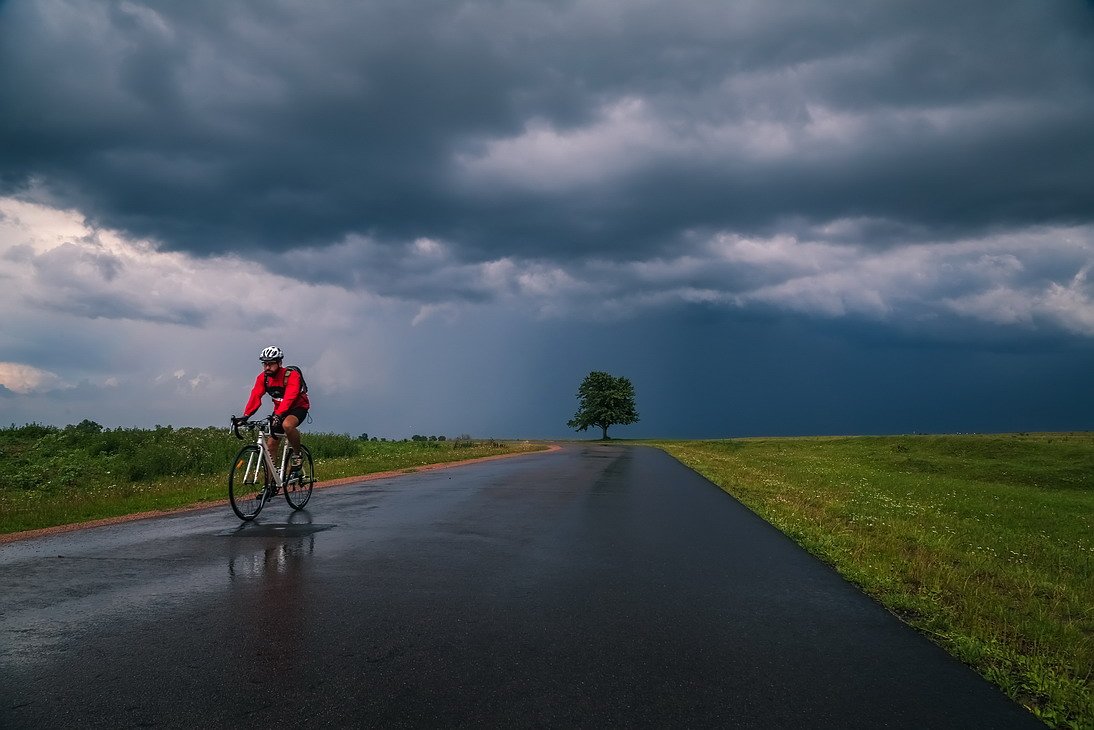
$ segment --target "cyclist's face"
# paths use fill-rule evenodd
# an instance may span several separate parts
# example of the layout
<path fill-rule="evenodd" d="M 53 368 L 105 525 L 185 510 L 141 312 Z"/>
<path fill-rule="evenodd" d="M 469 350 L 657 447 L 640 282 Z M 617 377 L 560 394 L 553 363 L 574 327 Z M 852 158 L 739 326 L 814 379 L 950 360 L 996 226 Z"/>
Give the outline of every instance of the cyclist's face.
<path fill-rule="evenodd" d="M 270 361 L 263 364 L 265 371 L 270 372 L 276 372 L 280 367 L 280 361 Z"/>

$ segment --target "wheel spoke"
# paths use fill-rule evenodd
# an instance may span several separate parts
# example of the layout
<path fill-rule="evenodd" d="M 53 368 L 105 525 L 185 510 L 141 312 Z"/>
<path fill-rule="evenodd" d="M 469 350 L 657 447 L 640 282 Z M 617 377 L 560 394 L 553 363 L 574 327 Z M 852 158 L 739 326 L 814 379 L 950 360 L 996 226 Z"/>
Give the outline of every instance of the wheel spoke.
<path fill-rule="evenodd" d="M 292 474 L 285 485 L 285 492 L 286 500 L 293 509 L 298 510 L 303 508 L 310 498 L 314 482 L 314 467 L 312 457 L 307 447 L 301 446 L 302 465 L 299 474 Z"/>

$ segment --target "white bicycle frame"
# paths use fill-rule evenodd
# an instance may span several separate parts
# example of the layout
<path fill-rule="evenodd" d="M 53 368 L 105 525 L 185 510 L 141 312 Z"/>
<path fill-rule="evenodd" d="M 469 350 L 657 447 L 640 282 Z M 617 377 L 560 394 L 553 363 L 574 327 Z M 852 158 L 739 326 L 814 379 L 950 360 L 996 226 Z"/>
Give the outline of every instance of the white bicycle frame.
<path fill-rule="evenodd" d="M 289 447 L 287 440 L 282 444 L 281 453 L 281 464 L 280 468 L 275 467 L 272 456 L 268 448 L 266 440 L 270 435 L 269 426 L 256 428 L 256 443 L 265 462 L 268 474 L 272 474 L 275 484 L 279 488 L 283 487 L 284 481 L 285 468 L 288 461 L 288 453 Z M 260 463 L 253 452 L 249 455 L 244 477 L 245 483 L 257 484 Z"/>

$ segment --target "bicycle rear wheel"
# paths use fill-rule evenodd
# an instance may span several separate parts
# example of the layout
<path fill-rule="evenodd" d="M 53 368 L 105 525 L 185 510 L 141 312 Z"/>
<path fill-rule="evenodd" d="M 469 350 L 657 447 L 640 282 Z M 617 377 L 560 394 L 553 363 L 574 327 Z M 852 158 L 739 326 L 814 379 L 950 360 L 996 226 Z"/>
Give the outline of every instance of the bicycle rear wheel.
<path fill-rule="evenodd" d="M 261 510 L 264 504 L 263 493 L 268 480 L 266 466 L 260 450 L 257 445 L 252 444 L 242 448 L 236 457 L 229 474 L 229 496 L 232 509 L 241 520 L 248 521 L 253 520 Z"/>
<path fill-rule="evenodd" d="M 309 450 L 306 446 L 301 446 L 302 467 L 300 475 L 293 474 L 285 481 L 285 496 L 288 503 L 293 509 L 298 510 L 302 509 L 310 499 L 315 479 L 313 460 Z"/>

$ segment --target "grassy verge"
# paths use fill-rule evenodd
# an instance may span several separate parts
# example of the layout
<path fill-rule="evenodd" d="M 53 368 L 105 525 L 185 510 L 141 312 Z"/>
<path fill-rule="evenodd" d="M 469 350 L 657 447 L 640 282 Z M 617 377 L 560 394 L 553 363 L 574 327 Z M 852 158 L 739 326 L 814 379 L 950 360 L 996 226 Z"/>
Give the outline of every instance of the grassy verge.
<path fill-rule="evenodd" d="M 968 663 L 1051 726 L 1094 728 L 1094 434 L 753 439 L 710 442 L 653 442 L 722 487 L 960 659 Z"/>
<path fill-rule="evenodd" d="M 90 422 L 61 429 L 35 425 L 0 429 L 0 534 L 156 510 L 169 509 L 226 498 L 227 465 L 243 443 L 227 435 L 225 428 L 173 428 L 105 430 Z M 411 470 L 428 464 L 447 463 L 488 456 L 544 449 L 543 445 L 462 438 L 452 441 L 363 441 L 337 434 L 305 434 L 304 442 L 311 450 L 316 462 L 316 476 L 320 481 L 397 470 Z"/>

